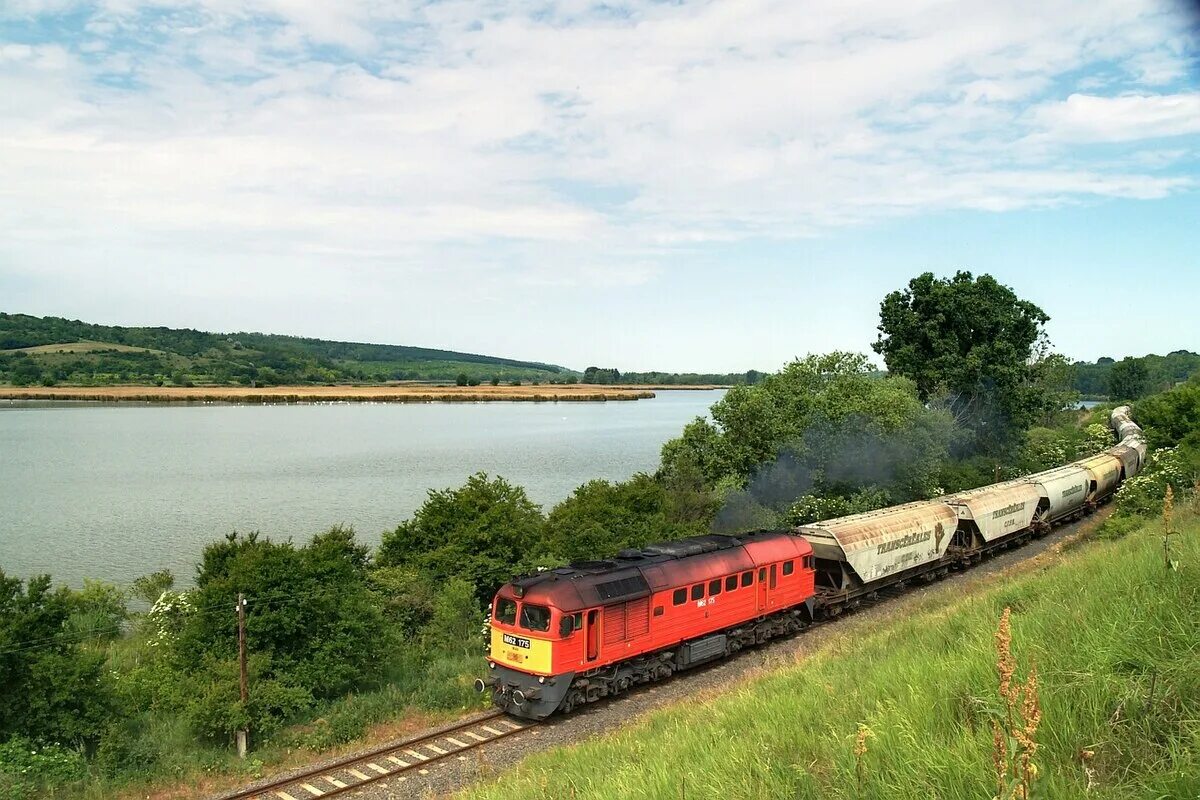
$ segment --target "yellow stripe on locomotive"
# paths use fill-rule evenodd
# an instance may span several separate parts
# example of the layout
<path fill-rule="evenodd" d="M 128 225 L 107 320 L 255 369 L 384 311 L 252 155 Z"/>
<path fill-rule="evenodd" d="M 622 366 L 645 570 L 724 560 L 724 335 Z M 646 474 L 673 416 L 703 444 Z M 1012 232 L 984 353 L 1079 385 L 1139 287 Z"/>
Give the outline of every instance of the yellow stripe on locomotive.
<path fill-rule="evenodd" d="M 537 674 L 548 675 L 552 674 L 552 648 L 554 642 L 506 632 L 493 625 L 491 629 L 491 640 L 490 659 L 496 663 L 516 669 Z"/>

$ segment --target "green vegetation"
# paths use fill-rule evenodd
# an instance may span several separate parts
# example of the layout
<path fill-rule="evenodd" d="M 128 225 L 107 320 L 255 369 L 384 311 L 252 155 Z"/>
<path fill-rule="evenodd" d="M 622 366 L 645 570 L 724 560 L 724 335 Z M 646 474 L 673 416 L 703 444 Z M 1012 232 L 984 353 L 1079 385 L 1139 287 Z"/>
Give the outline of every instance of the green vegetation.
<path fill-rule="evenodd" d="M 949 410 L 973 435 L 973 447 L 994 452 L 1012 444 L 1012 436 L 1076 401 L 1069 366 L 1061 355 L 1049 353 L 1044 327 L 1050 316 L 986 274 L 975 278 L 968 272 L 958 272 L 953 278 L 939 279 L 929 272 L 911 280 L 906 289 L 889 294 L 881 304 L 879 337 L 873 348 L 884 357 L 888 371 L 913 379 L 921 401 L 935 401 Z"/>
<path fill-rule="evenodd" d="M 470 798 L 767 798 L 975 798 L 1011 795 L 1009 777 L 998 790 L 994 722 L 1006 727 L 1009 703 L 1002 697 L 1001 674 L 1014 669 L 1008 695 L 1018 682 L 1036 684 L 1025 718 L 1041 714 L 1032 732 L 1032 797 L 1179 798 L 1200 796 L 1200 675 L 1194 665 L 1200 635 L 1200 521 L 1188 513 L 1173 544 L 1179 571 L 1165 570 L 1159 544 L 1160 523 L 1148 523 L 1122 541 L 1092 543 L 1063 557 L 1061 564 L 1010 579 L 990 578 L 985 590 L 964 595 L 960 587 L 944 587 L 877 625 L 847 621 L 836 637 L 800 662 L 701 703 L 678 705 L 612 735 L 534 756 L 497 780 L 464 794 Z M 1011 609 L 1010 649 L 1016 663 L 1001 658 L 995 641 L 1005 608 Z M 1020 736 L 1029 732 L 1018 701 L 1014 722 Z M 1020 750 L 1019 741 L 1002 739 L 1003 752 Z"/>
<path fill-rule="evenodd" d="M 394 380 L 451 382 L 462 376 L 475 385 L 484 380 L 532 380 L 574 383 L 578 374 L 555 365 L 425 348 L 343 342 L 257 333 L 210 333 L 187 329 L 105 326 L 58 318 L 0 313 L 0 381 L 20 385 L 53 385 L 59 383 L 98 385 L 125 383 L 190 386 L 196 383 L 256 385 L 380 382 Z"/>
<path fill-rule="evenodd" d="M 1178 350 L 1163 356 L 1151 354 L 1138 358 L 1128 357 L 1118 362 L 1111 358 L 1101 357 L 1095 363 L 1075 362 L 1072 366 L 1075 377 L 1074 386 L 1084 397 L 1110 397 L 1116 400 L 1135 400 L 1151 393 L 1164 391 L 1200 372 L 1200 355 L 1186 350 Z"/>
<path fill-rule="evenodd" d="M 614 368 L 602 368 L 588 366 L 579 382 L 586 384 L 609 385 L 613 384 L 682 386 L 711 385 L 725 386 L 742 384 L 753 385 L 763 378 L 763 373 L 756 370 L 750 370 L 744 373 L 671 373 L 654 371 L 648 372 L 621 372 Z"/>
<path fill-rule="evenodd" d="M 496 586 L 516 573 L 697 533 L 789 525 L 965 489 L 1076 459 L 1111 445 L 1106 409 L 1069 411 L 1059 361 L 1048 356 L 1018 369 L 990 348 L 969 352 L 977 373 L 1009 375 L 968 401 L 944 397 L 941 386 L 968 387 L 948 357 L 945 374 L 899 361 L 883 376 L 860 354 L 811 355 L 730 389 L 712 409 L 712 420 L 696 419 L 663 448 L 660 469 L 619 482 L 590 481 L 546 512 L 504 478 L 475 474 L 463 486 L 433 491 L 412 517 L 388 532 L 374 554 L 344 528 L 333 528 L 302 545 L 234 534 L 205 548 L 190 591 L 176 591 L 169 572 L 148 574 L 127 590 L 92 582 L 77 591 L 52 588 L 48 576 L 21 582 L 0 575 L 0 691 L 28 701 L 0 705 L 0 799 L 40 796 L 98 798 L 211 773 L 255 774 L 298 749 L 319 750 L 363 736 L 368 726 L 407 713 L 451 713 L 481 703 L 469 686 L 481 663 L 484 608 Z M 792 742 L 763 745 L 773 758 L 739 765 L 750 787 L 844 787 L 846 738 L 862 720 L 875 734 L 863 746 L 897 754 L 879 773 L 909 788 L 934 774 L 906 761 L 929 755 L 930 770 L 964 769 L 956 785 L 978 787 L 977 740 L 991 735 L 977 689 L 979 614 L 966 604 L 955 617 L 931 619 L 929 631 L 906 626 L 852 665 L 862 692 L 848 716 L 829 716 L 834 696 L 812 686 L 850 687 L 843 665 L 796 680 L 783 708 L 801 728 Z M 1137 403 L 1135 411 L 1156 451 L 1145 473 L 1123 487 L 1104 533 L 1115 540 L 1159 513 L 1168 482 L 1181 503 L 1200 472 L 1200 377 Z M 1086 626 L 1069 635 L 1025 611 L 1041 608 L 1041 583 L 1012 599 L 1019 652 L 1023 631 L 1061 638 L 1072 647 L 1044 662 L 1056 669 L 1083 668 L 1094 632 Z M 652 766 L 646 784 L 630 765 L 601 777 L 588 760 L 578 788 L 630 792 L 679 778 L 678 763 Z M 142 329 L 118 353 L 203 360 L 189 332 Z M 239 700 L 234 607 L 238 593 L 247 595 L 250 702 Z M 718 717 L 728 738 L 794 730 L 779 725 L 783 710 L 741 725 L 732 711 Z M 980 291 L 992 299 L 1012 294 L 989 279 L 960 276 L 933 292 Z M 250 730 L 254 759 L 240 763 L 229 748 L 232 732 L 246 725 Z M 1096 692 L 1125 692 L 1106 660 Z M 938 300 L 927 311 L 904 310 L 906 324 L 927 330 L 920 313 L 941 313 Z M 868 777 L 862 796 L 884 796 L 882 778 Z M 1165 652 L 1153 664 L 1162 680 L 1175 668 Z M 941 683 L 953 689 L 936 705 L 924 693 Z M 978 409 L 1022 409 L 982 421 Z M 1127 759 L 1126 739 L 1112 739 L 1115 759 Z M 452 377 L 474 380 L 469 366 L 457 361 Z M 680 739 L 681 758 L 706 739 Z M 98 351 L 81 345 L 71 357 L 95 356 Z M 1113 613 L 1146 613 L 1115 602 Z M 961 720 L 980 723 L 963 739 Z M 1152 765 L 1132 777 L 1166 774 Z M 755 758 L 751 748 L 738 748 L 738 759 Z M 1111 646 L 1127 647 L 1124 628 Z M 1087 702 L 1109 702 L 1109 694 L 1094 694 Z M 1015 300 L 1030 320 L 1043 318 Z M 944 663 L 927 654 L 954 652 Z M 924 735 L 916 749 L 904 736 Z M 1068 724 L 1092 724 L 1085 714 Z"/>

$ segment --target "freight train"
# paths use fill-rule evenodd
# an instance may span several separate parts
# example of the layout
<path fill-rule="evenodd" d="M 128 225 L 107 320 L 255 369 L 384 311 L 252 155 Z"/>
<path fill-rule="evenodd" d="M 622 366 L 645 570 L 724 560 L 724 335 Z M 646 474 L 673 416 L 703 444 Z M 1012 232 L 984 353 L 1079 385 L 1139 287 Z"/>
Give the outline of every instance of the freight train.
<path fill-rule="evenodd" d="M 789 530 L 692 537 L 619 552 L 614 558 L 577 563 L 515 579 L 498 590 L 492 608 L 487 677 L 475 682 L 478 691 L 490 691 L 494 705 L 517 716 L 539 720 L 722 657 L 835 616 L 914 581 L 932 581 L 972 565 L 997 550 L 1018 545 L 1049 532 L 1053 525 L 1079 518 L 1110 498 L 1122 482 L 1142 469 L 1148 451 L 1145 440 L 1125 405 L 1114 410 L 1109 421 L 1120 443 L 1099 454 L 1054 469 L 952 495 L 799 526 Z"/>

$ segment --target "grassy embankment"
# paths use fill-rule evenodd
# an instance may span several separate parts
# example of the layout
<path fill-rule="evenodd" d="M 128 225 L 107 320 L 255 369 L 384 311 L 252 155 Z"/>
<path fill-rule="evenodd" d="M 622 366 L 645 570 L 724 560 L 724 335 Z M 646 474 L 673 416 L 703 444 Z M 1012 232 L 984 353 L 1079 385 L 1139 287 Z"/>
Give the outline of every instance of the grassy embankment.
<path fill-rule="evenodd" d="M 1200 522 L 1193 510 L 1176 523 L 1183 534 L 1171 538 L 1177 573 L 1164 568 L 1160 522 L 1152 522 L 1119 541 L 1095 541 L 1062 554 L 1059 549 L 1007 575 L 984 578 L 981 590 L 963 593 L 961 580 L 947 583 L 885 622 L 868 628 L 865 619 L 853 620 L 826 645 L 785 668 L 759 676 L 727 693 L 668 709 L 614 735 L 532 757 L 516 769 L 465 794 L 471 799 L 530 798 L 988 798 L 996 795 L 992 720 L 1000 714 L 995 636 L 1003 608 L 1012 609 L 1012 645 L 1021 679 L 1036 662 L 1042 713 L 1035 760 L 1040 776 L 1033 796 L 1048 798 L 1200 798 Z M 866 750 L 857 760 L 856 743 Z"/>

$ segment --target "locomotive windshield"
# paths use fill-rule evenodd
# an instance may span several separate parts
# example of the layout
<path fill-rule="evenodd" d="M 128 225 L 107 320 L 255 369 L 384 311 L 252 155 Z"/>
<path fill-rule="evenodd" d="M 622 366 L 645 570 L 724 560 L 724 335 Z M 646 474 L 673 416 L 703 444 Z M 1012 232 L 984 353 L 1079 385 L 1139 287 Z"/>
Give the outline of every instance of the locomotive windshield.
<path fill-rule="evenodd" d="M 497 604 L 495 617 L 498 622 L 509 625 L 515 624 L 517 609 L 517 605 L 514 600 L 506 598 L 500 598 Z"/>
<path fill-rule="evenodd" d="M 549 609 L 543 606 L 532 605 L 527 603 L 523 603 L 521 613 L 521 627 L 534 631 L 548 631 L 550 627 L 550 613 Z"/>

